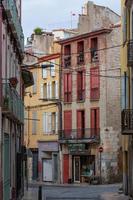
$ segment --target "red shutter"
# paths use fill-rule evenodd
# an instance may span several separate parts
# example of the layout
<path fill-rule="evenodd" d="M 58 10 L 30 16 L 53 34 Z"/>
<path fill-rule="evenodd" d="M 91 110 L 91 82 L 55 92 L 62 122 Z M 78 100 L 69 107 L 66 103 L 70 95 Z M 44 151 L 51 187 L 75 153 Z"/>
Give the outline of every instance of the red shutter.
<path fill-rule="evenodd" d="M 68 98 L 68 102 L 71 102 L 72 100 L 72 74 L 68 74 L 68 94 L 69 92 L 68 96 L 69 94 Z"/>
<path fill-rule="evenodd" d="M 77 138 L 82 138 L 82 137 L 84 133 L 84 115 L 83 117 L 84 114 L 83 113 L 85 112 L 81 111 L 77 111 Z"/>
<path fill-rule="evenodd" d="M 91 136 L 93 136 L 98 135 L 99 131 L 100 124 L 98 123 L 100 123 L 99 120 L 100 115 L 99 112 L 99 108 L 93 108 L 95 109 L 91 109 Z"/>
<path fill-rule="evenodd" d="M 67 102 L 67 74 L 64 74 L 64 101 Z"/>
<path fill-rule="evenodd" d="M 99 72 L 99 68 L 91 68 L 90 71 L 90 93 L 91 91 L 90 95 L 91 99 L 99 99 L 100 93 L 100 83 Z"/>
<path fill-rule="evenodd" d="M 72 128 L 72 111 L 64 111 L 64 132 L 65 136 L 69 138 L 71 134 Z"/>
<path fill-rule="evenodd" d="M 64 154 L 63 157 L 63 181 L 64 183 L 68 183 L 69 175 L 69 154 Z"/>

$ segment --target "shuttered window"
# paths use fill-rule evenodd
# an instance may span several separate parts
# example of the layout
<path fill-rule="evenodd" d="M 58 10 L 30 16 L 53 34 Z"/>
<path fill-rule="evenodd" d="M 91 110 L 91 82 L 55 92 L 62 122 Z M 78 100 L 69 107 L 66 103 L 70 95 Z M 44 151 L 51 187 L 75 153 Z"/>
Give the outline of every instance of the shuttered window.
<path fill-rule="evenodd" d="M 90 99 L 93 100 L 98 100 L 100 97 L 100 83 L 99 68 L 97 67 L 95 68 L 91 68 L 90 71 Z"/>
<path fill-rule="evenodd" d="M 85 73 L 82 71 L 78 72 L 77 73 L 77 100 L 80 101 L 85 99 Z"/>
<path fill-rule="evenodd" d="M 67 138 L 68 135 L 68 138 L 71 134 L 72 128 L 72 111 L 64 111 L 64 133 Z"/>
<path fill-rule="evenodd" d="M 100 121 L 99 123 L 100 113 L 99 108 L 92 108 L 91 111 L 91 136 L 95 136 L 99 135 L 100 127 Z"/>
<path fill-rule="evenodd" d="M 45 79 L 47 78 L 47 70 L 46 65 L 42 65 L 42 78 Z"/>
<path fill-rule="evenodd" d="M 50 73 L 53 78 L 55 75 L 55 63 L 54 65 L 55 61 L 56 60 L 51 60 Z"/>
<path fill-rule="evenodd" d="M 85 131 L 85 114 L 84 110 L 79 110 L 81 111 L 77 111 L 77 138 L 83 138 Z"/>
<path fill-rule="evenodd" d="M 33 112 L 32 113 L 32 133 L 33 135 L 37 134 L 37 112 L 35 111 Z"/>
<path fill-rule="evenodd" d="M 67 102 L 71 102 L 72 100 L 72 74 L 68 73 L 64 74 L 64 101 Z"/>

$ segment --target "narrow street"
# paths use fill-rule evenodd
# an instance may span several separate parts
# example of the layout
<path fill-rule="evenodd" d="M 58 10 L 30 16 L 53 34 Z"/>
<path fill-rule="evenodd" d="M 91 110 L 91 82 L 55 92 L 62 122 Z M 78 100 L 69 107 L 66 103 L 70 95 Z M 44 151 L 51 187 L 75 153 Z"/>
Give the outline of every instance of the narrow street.
<path fill-rule="evenodd" d="M 123 195 L 118 193 L 118 188 L 119 190 L 120 185 L 116 184 L 117 185 L 110 185 L 92 186 L 75 186 L 71 185 L 57 186 L 42 186 L 42 200 L 128 200 L 129 198 Z M 29 192 L 26 192 L 23 200 L 37 200 L 38 198 L 38 187 L 34 185 L 35 186 L 30 187 L 28 191 Z"/>

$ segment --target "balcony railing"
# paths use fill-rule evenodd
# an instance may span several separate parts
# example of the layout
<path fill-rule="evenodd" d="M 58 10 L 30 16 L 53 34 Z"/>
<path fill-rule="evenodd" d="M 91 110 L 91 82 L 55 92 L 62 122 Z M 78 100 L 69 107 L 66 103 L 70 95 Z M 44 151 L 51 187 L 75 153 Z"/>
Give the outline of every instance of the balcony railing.
<path fill-rule="evenodd" d="M 79 53 L 79 55 L 77 57 L 77 64 L 79 65 L 84 63 L 84 53 L 82 52 L 83 53 Z"/>
<path fill-rule="evenodd" d="M 65 56 L 64 61 L 64 68 L 67 68 L 71 66 L 71 57 L 72 56 L 69 55 Z"/>
<path fill-rule="evenodd" d="M 3 83 L 3 100 L 2 109 L 3 113 L 4 113 L 20 122 L 21 123 L 25 122 L 24 121 L 24 106 L 23 102 L 15 89 L 10 86 L 9 83 Z"/>
<path fill-rule="evenodd" d="M 124 109 L 122 112 L 122 118 L 121 116 L 122 122 L 122 134 L 127 135 L 131 135 L 129 134 L 133 135 L 133 110 L 128 109 Z"/>
<path fill-rule="evenodd" d="M 98 128 L 92 129 L 94 128 L 86 128 L 84 129 L 80 129 L 64 130 L 60 130 L 59 133 L 59 139 L 62 140 L 67 140 L 65 141 L 72 140 L 90 140 L 90 142 L 93 141 L 91 142 L 95 141 L 99 141 L 100 139 L 100 129 Z"/>
<path fill-rule="evenodd" d="M 14 36 L 18 43 L 19 49 L 21 51 L 25 50 L 24 49 L 24 36 L 22 28 L 18 14 L 17 7 L 16 8 L 16 4 L 15 2 L 17 1 L 11 0 L 4 0 L 3 3 L 4 8 L 7 14 L 8 19 L 12 32 L 14 35 Z"/>
<path fill-rule="evenodd" d="M 127 54 L 128 58 L 128 66 L 133 66 L 133 40 L 130 40 L 128 43 L 128 56 Z"/>

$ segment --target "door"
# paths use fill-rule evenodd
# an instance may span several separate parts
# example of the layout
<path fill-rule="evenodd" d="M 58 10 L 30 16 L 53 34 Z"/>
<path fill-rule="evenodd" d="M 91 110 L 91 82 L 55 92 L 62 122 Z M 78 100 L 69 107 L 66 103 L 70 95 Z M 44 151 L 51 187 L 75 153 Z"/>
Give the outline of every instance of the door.
<path fill-rule="evenodd" d="M 46 181 L 51 182 L 52 180 L 52 159 L 48 159 L 50 160 L 46 159 L 44 160 L 43 161 L 43 181 Z"/>
<path fill-rule="evenodd" d="M 4 159 L 3 157 L 4 161 L 4 167 L 3 165 L 4 171 L 4 200 L 9 200 L 10 198 L 10 147 L 9 136 L 8 134 L 4 134 Z"/>
<path fill-rule="evenodd" d="M 33 180 L 37 180 L 38 176 L 38 152 L 37 151 L 35 152 L 36 151 L 32 152 L 33 157 L 32 162 L 33 162 L 32 165 L 33 177 L 32 178 Z"/>
<path fill-rule="evenodd" d="M 58 180 L 58 156 L 59 155 L 55 154 L 53 156 L 53 161 L 54 165 L 52 166 L 54 166 L 53 171 L 53 176 L 54 182 L 57 182 Z"/>
<path fill-rule="evenodd" d="M 74 157 L 74 182 L 75 182 L 79 183 L 80 181 L 80 157 Z"/>
<path fill-rule="evenodd" d="M 64 154 L 63 157 L 63 181 L 64 183 L 68 183 L 69 175 L 69 154 Z"/>

